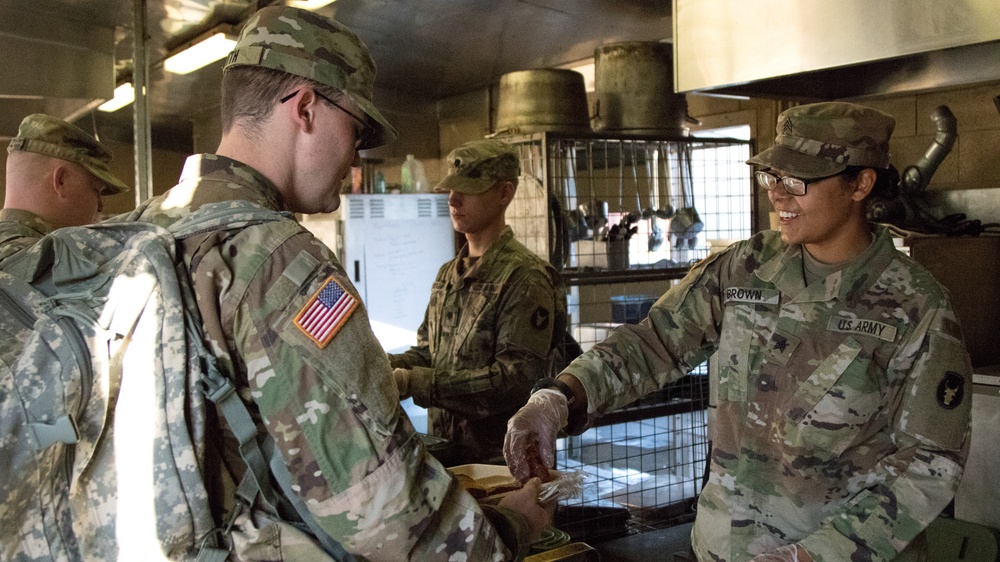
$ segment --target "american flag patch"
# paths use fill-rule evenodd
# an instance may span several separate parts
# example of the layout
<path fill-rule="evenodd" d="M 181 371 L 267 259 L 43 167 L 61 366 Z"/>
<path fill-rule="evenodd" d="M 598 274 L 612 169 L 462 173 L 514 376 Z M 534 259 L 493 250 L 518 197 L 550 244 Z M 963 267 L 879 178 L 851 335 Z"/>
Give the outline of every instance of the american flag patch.
<path fill-rule="evenodd" d="M 323 285 L 297 315 L 294 320 L 295 325 L 305 334 L 322 348 L 325 347 L 349 317 L 358 304 L 356 299 L 349 293 L 331 276 L 327 278 Z"/>

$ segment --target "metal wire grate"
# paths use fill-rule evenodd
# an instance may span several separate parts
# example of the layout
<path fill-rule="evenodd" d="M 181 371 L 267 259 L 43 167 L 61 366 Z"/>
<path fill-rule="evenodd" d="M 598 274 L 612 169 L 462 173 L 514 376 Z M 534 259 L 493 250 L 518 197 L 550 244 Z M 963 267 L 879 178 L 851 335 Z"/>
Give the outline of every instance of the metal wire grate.
<path fill-rule="evenodd" d="M 654 301 L 687 272 L 691 264 L 734 240 L 749 237 L 755 212 L 749 168 L 743 163 L 750 155 L 749 142 L 729 139 L 658 139 L 595 135 L 569 137 L 546 133 L 502 138 L 518 148 L 523 172 L 518 193 L 506 216 L 518 239 L 559 268 L 567 285 L 571 333 L 586 351 L 622 322 L 640 322 Z M 591 541 L 672 526 L 693 519 L 693 507 L 703 483 L 708 445 L 708 367 L 704 364 L 677 382 L 627 407 L 604 416 L 599 424 L 581 435 L 558 440 L 557 469 L 585 474 L 584 495 L 559 504 L 555 525 L 577 539 Z"/>

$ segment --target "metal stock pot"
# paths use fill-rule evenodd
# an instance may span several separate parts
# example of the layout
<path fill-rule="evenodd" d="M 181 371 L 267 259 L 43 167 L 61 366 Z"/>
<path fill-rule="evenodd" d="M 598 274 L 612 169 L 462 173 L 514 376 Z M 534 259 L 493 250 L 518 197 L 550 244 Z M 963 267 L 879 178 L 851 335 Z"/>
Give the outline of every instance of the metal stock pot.
<path fill-rule="evenodd" d="M 498 133 L 503 132 L 517 133 L 550 132 L 577 133 L 590 131 L 586 93 L 583 75 L 576 71 L 565 69 L 533 69 L 507 73 L 500 77 L 496 128 Z"/>
<path fill-rule="evenodd" d="M 685 95 L 674 93 L 672 44 L 659 42 L 620 42 L 598 47 L 595 51 L 595 84 L 593 117 L 592 126 L 595 131 L 611 131 L 634 135 L 684 136 L 688 134 L 687 123 L 695 121 L 688 117 Z"/>

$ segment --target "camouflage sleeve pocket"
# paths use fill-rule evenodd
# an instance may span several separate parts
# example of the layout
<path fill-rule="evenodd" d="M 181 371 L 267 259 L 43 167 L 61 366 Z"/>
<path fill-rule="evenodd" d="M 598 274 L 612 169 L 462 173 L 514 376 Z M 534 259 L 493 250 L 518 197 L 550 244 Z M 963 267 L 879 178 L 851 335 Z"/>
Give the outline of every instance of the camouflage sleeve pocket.
<path fill-rule="evenodd" d="M 902 430 L 923 442 L 956 451 L 961 448 L 969 427 L 971 407 L 971 368 L 966 350 L 960 341 L 950 336 L 937 332 L 929 332 L 928 345 L 917 358 L 911 375 L 912 385 L 905 397 L 900 425 Z"/>
<path fill-rule="evenodd" d="M 351 406 L 356 416 L 373 432 L 383 437 L 389 434 L 396 421 L 400 405 L 392 393 L 381 390 L 392 384 L 388 359 L 371 330 L 367 315 L 353 286 L 336 264 L 322 262 L 306 252 L 301 252 L 284 270 L 281 282 L 273 284 L 269 295 L 280 296 L 281 306 L 276 306 L 266 322 L 268 333 L 268 352 L 277 368 L 296 381 L 296 396 L 323 401 L 322 389 L 329 389 L 339 396 L 335 399 Z M 312 313 L 313 307 L 324 310 Z M 305 318 L 311 314 L 316 318 Z"/>

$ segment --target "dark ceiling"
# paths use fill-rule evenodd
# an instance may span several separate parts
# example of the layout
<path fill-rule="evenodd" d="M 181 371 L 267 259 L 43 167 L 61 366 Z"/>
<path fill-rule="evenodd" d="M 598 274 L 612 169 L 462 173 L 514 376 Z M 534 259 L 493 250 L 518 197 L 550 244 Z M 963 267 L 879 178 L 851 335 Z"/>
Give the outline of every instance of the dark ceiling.
<path fill-rule="evenodd" d="M 377 84 L 383 88 L 396 88 L 415 96 L 433 100 L 473 90 L 495 83 L 503 73 L 517 70 L 557 66 L 593 57 L 595 48 L 606 43 L 630 40 L 658 40 L 671 38 L 671 2 L 652 0 L 436 0 L 416 2 L 405 0 L 340 0 L 329 6 L 330 14 L 353 29 L 368 45 L 379 67 Z"/>
<path fill-rule="evenodd" d="M 672 35 L 671 1 L 662 0 L 338 0 L 318 12 L 333 17 L 353 29 L 369 47 L 378 66 L 376 89 L 408 99 L 432 101 L 483 88 L 496 83 L 501 75 L 514 70 L 559 66 L 591 58 L 597 46 L 610 42 L 669 39 Z M 150 0 L 147 6 L 150 120 L 155 130 L 189 129 L 191 120 L 217 108 L 221 61 L 185 76 L 166 74 L 158 65 L 169 49 L 220 22 L 239 24 L 258 7 L 272 2 L 233 0 Z M 134 0 L 0 0 L 0 10 L 28 10 L 38 13 L 52 12 L 93 25 L 115 28 L 115 57 L 118 66 L 127 69 L 132 56 Z M 32 110 L 56 113 L 50 100 L 0 99 L 0 125 L 6 129 Z M 130 129 L 132 110 L 128 107 L 101 119 Z M 9 136 L 13 131 L 0 130 L 0 135 Z"/>

